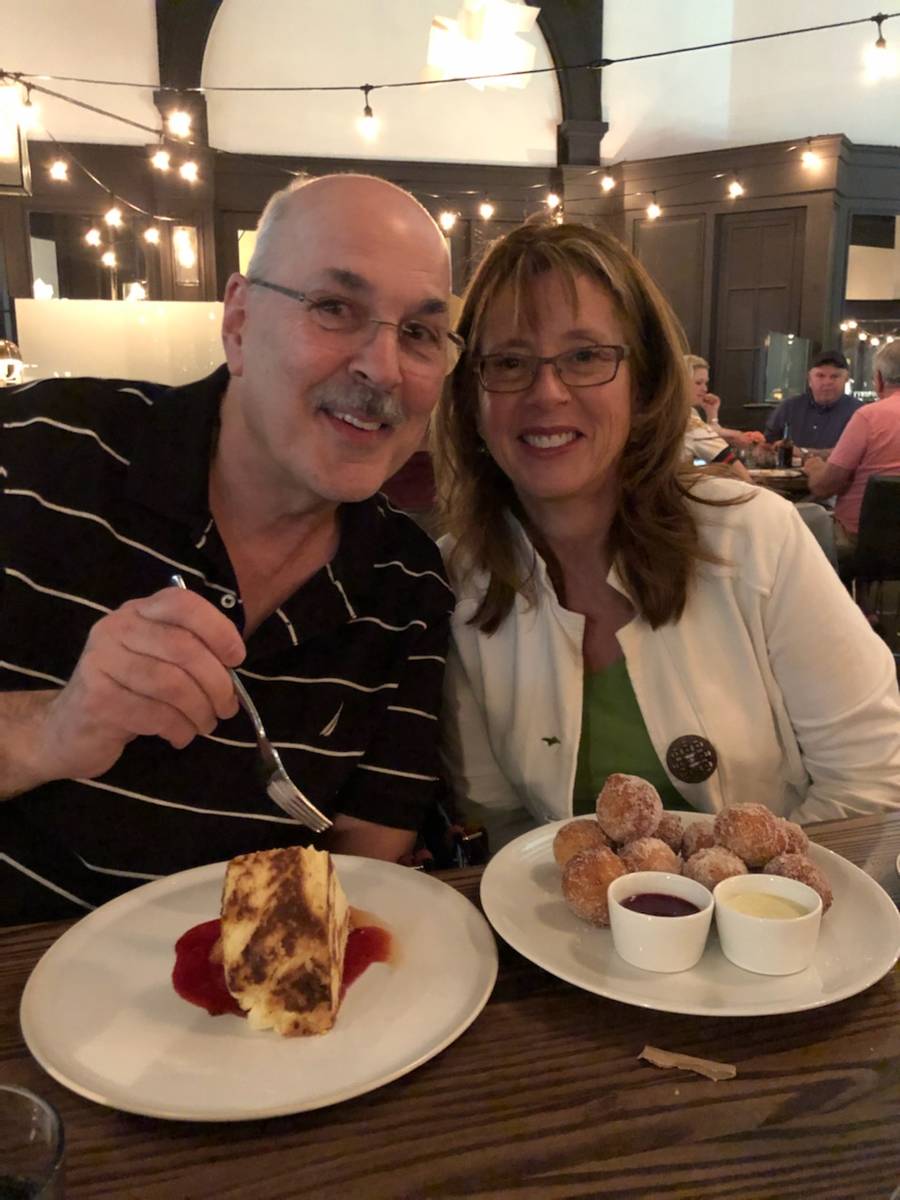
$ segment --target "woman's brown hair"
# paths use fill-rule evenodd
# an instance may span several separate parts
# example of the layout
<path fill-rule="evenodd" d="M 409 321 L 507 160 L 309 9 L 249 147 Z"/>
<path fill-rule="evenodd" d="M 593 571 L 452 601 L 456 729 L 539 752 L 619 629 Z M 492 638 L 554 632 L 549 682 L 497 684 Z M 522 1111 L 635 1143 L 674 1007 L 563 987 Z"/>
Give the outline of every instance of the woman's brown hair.
<path fill-rule="evenodd" d="M 508 614 L 518 592 L 528 592 L 530 576 L 507 523 L 507 512 L 525 518 L 511 483 L 489 455 L 477 428 L 479 386 L 475 369 L 487 315 L 501 293 L 511 293 L 517 311 L 528 313 L 529 299 L 542 276 L 551 271 L 561 279 L 576 308 L 576 279 L 584 274 L 600 282 L 610 294 L 625 331 L 633 389 L 632 426 L 620 465 L 621 495 L 609 535 L 611 556 L 640 614 L 654 628 L 681 616 L 695 563 L 711 558 L 702 548 L 686 497 L 697 472 L 684 469 L 684 437 L 691 401 L 684 335 L 668 304 L 641 264 L 610 234 L 579 224 L 525 224 L 491 245 L 467 288 L 457 329 L 468 348 L 450 378 L 434 421 L 433 448 L 439 498 L 445 517 L 445 529 L 457 540 L 450 559 L 451 570 L 483 569 L 489 576 L 489 586 L 471 622 L 491 634 Z"/>

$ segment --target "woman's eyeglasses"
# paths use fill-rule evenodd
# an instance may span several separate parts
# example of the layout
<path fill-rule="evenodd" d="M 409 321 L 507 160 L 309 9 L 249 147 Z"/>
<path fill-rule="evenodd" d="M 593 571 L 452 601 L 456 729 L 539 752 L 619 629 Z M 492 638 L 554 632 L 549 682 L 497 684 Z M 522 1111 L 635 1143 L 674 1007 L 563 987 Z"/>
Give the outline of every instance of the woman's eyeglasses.
<path fill-rule="evenodd" d="M 486 355 L 476 360 L 475 367 L 480 382 L 486 390 L 496 392 L 516 392 L 528 390 L 533 384 L 542 365 L 551 365 L 562 382 L 569 387 L 585 387 L 606 384 L 615 379 L 621 362 L 630 355 L 628 347 L 617 345 L 586 345 L 551 356 L 536 356 L 508 352 Z"/>

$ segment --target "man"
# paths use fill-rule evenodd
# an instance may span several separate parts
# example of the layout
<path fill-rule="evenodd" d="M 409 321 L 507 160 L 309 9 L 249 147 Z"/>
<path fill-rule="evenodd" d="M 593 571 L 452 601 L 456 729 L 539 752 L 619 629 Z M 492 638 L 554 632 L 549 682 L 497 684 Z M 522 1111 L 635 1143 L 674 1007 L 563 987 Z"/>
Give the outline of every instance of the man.
<path fill-rule="evenodd" d="M 848 422 L 860 405 L 852 395 L 845 394 L 845 385 L 849 377 L 847 359 L 838 351 L 826 351 L 815 357 L 808 373 L 808 389 L 804 393 L 787 398 L 770 414 L 764 429 L 766 441 L 772 443 L 788 438 L 797 446 L 829 451 L 834 447 Z"/>
<path fill-rule="evenodd" d="M 900 340 L 880 347 L 874 362 L 874 387 L 879 401 L 859 408 L 852 417 L 826 463 L 815 457 L 808 459 L 804 467 L 812 494 L 819 498 L 836 495 L 835 516 L 835 536 L 841 566 L 852 557 L 859 528 L 860 509 L 868 480 L 872 475 L 884 474 L 893 475 L 900 474 Z"/>
<path fill-rule="evenodd" d="M 419 445 L 446 374 L 459 355 L 448 317 L 449 267 L 445 240 L 426 211 L 409 194 L 379 179 L 348 175 L 322 178 L 275 195 L 264 212 L 248 274 L 227 280 L 222 335 L 227 364 L 206 380 L 181 388 L 97 380 L 43 381 L 6 395 L 0 451 L 4 488 L 0 517 L 0 693 L 0 830 L 0 918 L 10 922 L 80 912 L 144 880 L 247 851 L 310 840 L 310 835 L 270 802 L 259 781 L 257 746 L 225 669 L 238 667 L 290 775 L 314 804 L 335 820 L 324 842 L 333 850 L 395 860 L 410 850 L 437 788 L 435 730 L 452 596 L 432 541 L 374 493 Z M 188 592 L 169 586 L 174 571 L 188 580 Z"/>

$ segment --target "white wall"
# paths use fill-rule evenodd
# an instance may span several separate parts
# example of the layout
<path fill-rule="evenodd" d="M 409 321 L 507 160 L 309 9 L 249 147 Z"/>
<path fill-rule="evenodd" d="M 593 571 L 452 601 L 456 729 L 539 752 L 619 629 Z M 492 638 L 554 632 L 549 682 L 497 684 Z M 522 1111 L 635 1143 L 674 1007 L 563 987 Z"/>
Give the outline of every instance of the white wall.
<path fill-rule="evenodd" d="M 154 0 L 1 0 L 0 66 L 5 70 L 159 84 Z M 58 100 L 34 92 L 32 100 L 39 107 L 43 128 L 29 136 L 35 140 L 46 139 L 48 130 L 59 141 L 111 143 L 144 145 L 154 140 L 150 134 Z M 55 91 L 156 129 L 161 121 L 153 103 L 152 90 L 138 91 L 134 88 L 104 87 L 58 81 L 36 81 Z"/>
<path fill-rule="evenodd" d="M 562 116 L 554 74 L 532 77 L 526 88 L 478 91 L 467 84 L 437 84 L 428 87 L 373 92 L 370 103 L 382 124 L 379 139 L 370 145 L 361 138 L 354 126 L 363 109 L 363 93 L 258 94 L 208 93 L 210 142 L 223 149 L 256 153 L 376 159 L 521 164 L 553 164 L 556 160 L 556 127 Z M 225 0 L 213 24 L 203 68 L 203 85 L 316 84 L 360 84 L 422 79 L 432 16 L 457 17 L 461 0 L 267 0 Z M 553 65 L 537 26 L 527 37 L 536 47 L 535 68 Z"/>
<path fill-rule="evenodd" d="M 19 350 L 26 365 L 25 381 L 60 376 L 89 376 L 143 380 L 181 385 L 208 374 L 224 361 L 220 332 L 223 306 L 217 302 L 136 302 L 93 300 L 15 300 Z"/>
<path fill-rule="evenodd" d="M 871 22 L 858 26 L 609 67 L 603 77 L 604 116 L 611 128 L 602 145 L 604 161 L 662 156 L 831 133 L 843 133 L 857 143 L 900 145 L 900 77 L 874 85 L 864 81 L 863 51 L 875 42 L 876 28 Z M 641 0 L 605 0 L 605 55 L 615 57 L 872 16 L 871 0 Z M 884 24 L 887 41 L 900 52 L 900 18 Z"/>

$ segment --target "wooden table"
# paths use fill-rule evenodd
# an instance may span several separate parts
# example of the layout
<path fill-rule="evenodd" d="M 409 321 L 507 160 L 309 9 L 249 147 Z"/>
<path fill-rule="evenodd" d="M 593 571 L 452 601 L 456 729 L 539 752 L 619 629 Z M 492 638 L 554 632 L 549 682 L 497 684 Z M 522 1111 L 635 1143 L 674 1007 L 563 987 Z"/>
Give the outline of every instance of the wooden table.
<path fill-rule="evenodd" d="M 615 1003 L 566 985 L 502 946 L 499 982 L 483 1014 L 457 1042 L 423 1067 L 377 1091 L 338 1106 L 292 1117 L 224 1125 L 173 1123 L 118 1113 L 83 1100 L 55 1083 L 32 1061 L 20 1037 L 17 1013 L 21 990 L 33 965 L 66 923 L 5 929 L 0 977 L 0 1079 L 34 1089 L 56 1105 L 66 1124 L 69 1196 L 183 1200 L 213 1197 L 249 1200 L 295 1197 L 383 1200 L 422 1197 L 553 1199 L 562 1197 L 669 1198 L 703 1200 L 888 1200 L 900 1181 L 900 983 L 897 969 L 859 996 L 817 1011 L 757 1019 L 709 1019 L 656 1013 Z M 828 823 L 809 828 L 816 841 L 846 855 L 900 896 L 894 863 L 900 848 L 899 815 Z M 680 1071 L 662 1071 L 637 1060 L 644 1043 L 734 1063 L 738 1078 L 717 1084 Z M 480 870 L 445 873 L 448 882 L 476 901 Z"/>

